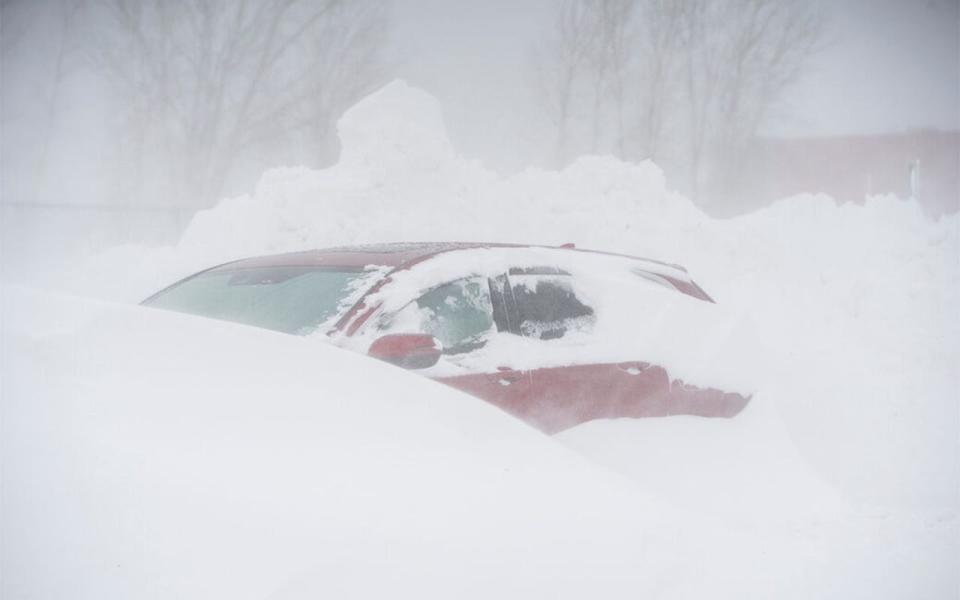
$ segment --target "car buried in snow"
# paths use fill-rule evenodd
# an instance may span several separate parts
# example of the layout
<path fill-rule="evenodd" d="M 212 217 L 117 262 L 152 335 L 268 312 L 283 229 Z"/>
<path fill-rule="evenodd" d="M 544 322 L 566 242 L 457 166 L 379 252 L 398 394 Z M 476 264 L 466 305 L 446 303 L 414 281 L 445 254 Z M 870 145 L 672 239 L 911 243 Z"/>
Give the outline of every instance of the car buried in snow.
<path fill-rule="evenodd" d="M 678 266 L 630 256 L 577 249 L 570 244 L 558 247 L 470 243 L 402 243 L 342 247 L 249 258 L 213 267 L 178 282 L 146 299 L 144 305 L 246 324 L 292 334 L 322 337 L 329 342 L 412 370 L 487 401 L 551 434 L 594 419 L 676 416 L 733 417 L 749 403 L 750 393 L 711 384 L 710 372 L 722 371 L 721 350 L 707 357 L 699 348 L 708 337 L 712 299 Z"/>

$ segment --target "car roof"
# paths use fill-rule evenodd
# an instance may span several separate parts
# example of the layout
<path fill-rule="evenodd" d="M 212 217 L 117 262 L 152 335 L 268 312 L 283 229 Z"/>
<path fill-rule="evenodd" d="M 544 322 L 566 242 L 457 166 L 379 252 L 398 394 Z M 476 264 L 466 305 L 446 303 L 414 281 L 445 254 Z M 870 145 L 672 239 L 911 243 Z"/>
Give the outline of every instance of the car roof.
<path fill-rule="evenodd" d="M 395 268 L 402 268 L 443 253 L 459 250 L 487 248 L 541 248 L 625 257 L 676 269 L 686 275 L 686 269 L 677 265 L 634 256 L 574 248 L 570 246 L 558 247 L 502 243 L 466 242 L 411 242 L 343 246 L 247 258 L 218 266 L 214 270 L 228 270 L 248 268 L 290 266 L 331 266 L 355 268 L 362 268 L 371 265 Z"/>
<path fill-rule="evenodd" d="M 434 255 L 453 250 L 499 246 L 509 246 L 504 244 L 459 243 L 384 243 L 335 247 L 248 258 L 225 264 L 218 268 L 227 269 L 284 266 L 319 266 L 362 267 L 370 265 L 398 268 L 430 257 Z"/>

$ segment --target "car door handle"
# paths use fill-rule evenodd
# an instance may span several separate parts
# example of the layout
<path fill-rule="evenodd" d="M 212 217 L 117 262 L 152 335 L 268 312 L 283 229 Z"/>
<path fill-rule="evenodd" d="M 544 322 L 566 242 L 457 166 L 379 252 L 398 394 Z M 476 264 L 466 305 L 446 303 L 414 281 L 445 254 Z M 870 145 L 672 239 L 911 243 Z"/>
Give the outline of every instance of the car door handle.
<path fill-rule="evenodd" d="M 617 365 L 618 369 L 630 375 L 638 375 L 650 367 L 649 363 L 638 361 L 632 361 L 630 362 L 624 362 Z"/>

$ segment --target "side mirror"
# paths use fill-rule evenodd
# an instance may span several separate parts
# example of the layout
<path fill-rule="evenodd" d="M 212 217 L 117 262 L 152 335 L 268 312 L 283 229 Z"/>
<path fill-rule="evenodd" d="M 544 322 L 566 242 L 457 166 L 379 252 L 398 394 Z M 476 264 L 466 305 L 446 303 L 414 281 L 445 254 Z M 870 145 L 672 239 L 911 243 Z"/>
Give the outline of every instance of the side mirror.
<path fill-rule="evenodd" d="M 441 356 L 442 346 L 438 340 L 429 334 L 390 334 L 379 338 L 373 342 L 368 351 L 368 355 L 376 358 L 407 369 L 424 369 L 435 365 Z"/>

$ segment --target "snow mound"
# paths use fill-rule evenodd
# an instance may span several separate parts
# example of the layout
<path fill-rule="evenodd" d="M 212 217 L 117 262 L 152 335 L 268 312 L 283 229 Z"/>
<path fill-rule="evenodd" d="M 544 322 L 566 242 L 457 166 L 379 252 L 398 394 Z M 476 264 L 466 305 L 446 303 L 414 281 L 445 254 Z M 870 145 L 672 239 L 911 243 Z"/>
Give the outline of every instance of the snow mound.
<path fill-rule="evenodd" d="M 677 574 L 695 570 L 699 594 L 722 588 L 731 598 L 761 588 L 772 594 L 791 578 L 799 591 L 812 582 L 789 566 L 798 558 L 765 559 L 752 535 L 667 507 L 623 480 L 590 465 L 549 438 L 481 402 L 423 378 L 313 340 L 155 310 L 13 291 L 4 297 L 3 382 L 2 528 L 4 537 L 2 596 L 16 598 L 380 598 L 386 596 L 439 598 L 541 597 L 560 598 L 628 598 L 691 586 Z M 750 582 L 740 578 L 737 566 L 770 562 L 768 574 Z"/>
<path fill-rule="evenodd" d="M 434 97 L 401 81 L 394 81 L 359 102 L 344 113 L 337 126 L 341 147 L 340 163 L 359 169 L 365 169 L 372 174 L 388 174 L 392 167 L 400 165 L 423 169 L 437 169 L 456 158 L 451 144 L 445 132 L 441 106 Z"/>
<path fill-rule="evenodd" d="M 943 596 L 951 585 L 957 519 L 917 523 L 899 518 L 826 518 L 782 528 L 730 524 L 681 507 L 585 461 L 547 437 L 478 401 L 418 376 L 312 340 L 168 312 L 7 290 L 0 316 L 10 326 L 2 339 L 3 385 L 2 594 L 4 598 L 202 598 L 273 599 L 414 597 L 421 598 L 819 598 Z M 704 492 L 721 492 L 730 484 L 719 477 Z"/>
<path fill-rule="evenodd" d="M 533 169 L 504 178 L 458 155 L 446 136 L 440 106 L 431 95 L 396 81 L 358 103 L 341 119 L 342 160 L 327 169 L 284 168 L 266 172 L 252 194 L 229 199 L 196 215 L 175 248 L 119 247 L 71 267 L 58 284 L 66 290 L 134 303 L 174 280 L 214 264 L 251 255 L 355 243 L 444 240 L 528 242 L 552 245 L 566 243 L 681 263 L 720 304 L 751 317 L 763 360 L 756 373 L 766 401 L 774 404 L 789 435 L 818 473 L 857 502 L 955 510 L 960 506 L 960 423 L 956 395 L 960 381 L 960 216 L 929 220 L 915 203 L 887 196 L 870 198 L 862 205 L 839 205 L 827 196 L 807 194 L 785 199 L 765 209 L 733 219 L 713 220 L 669 187 L 661 170 L 653 163 L 627 164 L 610 157 L 583 157 L 560 171 Z"/>

